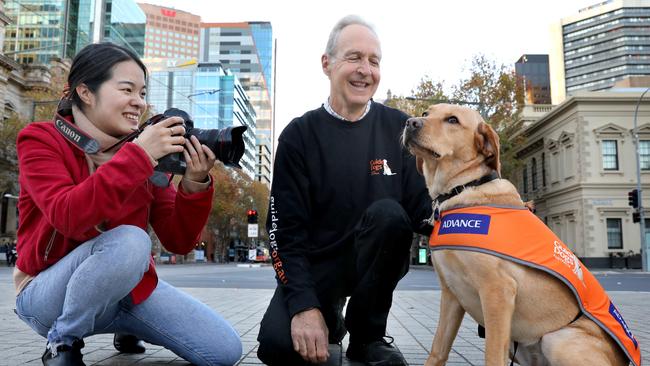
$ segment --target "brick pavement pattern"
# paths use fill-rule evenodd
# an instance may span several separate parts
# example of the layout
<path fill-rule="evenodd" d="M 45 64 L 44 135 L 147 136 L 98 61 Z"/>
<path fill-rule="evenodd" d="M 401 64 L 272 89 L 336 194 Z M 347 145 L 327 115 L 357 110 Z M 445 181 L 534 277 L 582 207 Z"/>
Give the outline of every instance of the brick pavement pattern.
<path fill-rule="evenodd" d="M 395 344 L 402 352 L 410 365 L 422 365 L 426 359 L 436 327 L 439 310 L 440 291 L 396 291 L 388 325 L 388 333 L 395 338 Z M 242 337 L 244 353 L 238 365 L 258 365 L 262 363 L 256 358 L 256 338 L 262 316 L 272 295 L 273 290 L 184 288 L 183 290 L 209 305 L 231 322 Z M 0 358 L 0 366 L 29 365 L 41 365 L 40 358 L 46 342 L 15 316 L 13 312 L 15 299 L 13 286 L 10 282 L 9 271 L 1 271 L 0 276 Z M 148 344 L 146 353 L 139 355 L 121 355 L 112 347 L 112 335 L 100 335 L 85 338 L 86 347 L 82 350 L 86 365 L 184 365 L 189 364 L 161 347 Z M 643 360 L 649 360 L 650 328 L 650 313 L 647 305 L 650 301 L 650 292 L 609 292 L 612 299 L 622 312 L 642 347 Z M 476 336 L 476 322 L 466 316 L 453 346 L 448 365 L 483 365 L 484 341 Z M 343 365 L 358 365 L 343 358 Z"/>

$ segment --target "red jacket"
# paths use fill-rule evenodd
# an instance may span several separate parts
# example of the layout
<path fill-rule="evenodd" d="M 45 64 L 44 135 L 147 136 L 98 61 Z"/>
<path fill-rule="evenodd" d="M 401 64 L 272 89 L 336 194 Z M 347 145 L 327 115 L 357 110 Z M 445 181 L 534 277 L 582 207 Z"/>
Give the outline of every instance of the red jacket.
<path fill-rule="evenodd" d="M 19 200 L 18 256 L 17 267 L 31 276 L 35 276 L 59 260 L 78 246 L 100 234 L 96 227 L 102 223 L 105 231 L 125 224 L 137 226 L 145 230 L 149 222 L 166 249 L 174 253 L 185 254 L 191 251 L 206 221 L 211 208 L 213 190 L 212 186 L 204 192 L 189 194 L 180 189 L 178 193 L 172 184 L 166 188 L 159 188 L 150 183 L 148 179 L 154 171 L 146 151 L 132 143 L 127 143 L 118 150 L 111 160 L 102 165 L 91 175 L 84 153 L 59 133 L 52 122 L 31 123 L 20 132 L 17 141 L 20 191 Z M 152 259 L 149 270 L 131 293 L 135 303 L 139 303 L 148 297 L 155 288 L 157 279 Z"/>

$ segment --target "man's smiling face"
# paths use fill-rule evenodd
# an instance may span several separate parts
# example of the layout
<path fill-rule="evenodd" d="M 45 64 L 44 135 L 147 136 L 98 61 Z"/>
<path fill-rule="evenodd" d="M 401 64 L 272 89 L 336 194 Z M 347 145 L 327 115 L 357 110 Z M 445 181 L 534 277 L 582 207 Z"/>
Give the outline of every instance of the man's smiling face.
<path fill-rule="evenodd" d="M 330 103 L 335 111 L 339 112 L 354 111 L 364 107 L 377 90 L 380 79 L 380 67 L 381 53 L 379 41 L 374 33 L 365 26 L 354 24 L 346 27 L 340 32 L 336 45 L 336 51 L 333 57 L 323 56 L 323 70 L 330 79 Z"/>

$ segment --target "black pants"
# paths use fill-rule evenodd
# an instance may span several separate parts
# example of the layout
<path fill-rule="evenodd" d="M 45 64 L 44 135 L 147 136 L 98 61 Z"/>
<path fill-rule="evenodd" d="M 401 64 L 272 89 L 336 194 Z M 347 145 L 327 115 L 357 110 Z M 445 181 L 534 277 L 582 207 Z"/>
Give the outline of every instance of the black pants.
<path fill-rule="evenodd" d="M 338 343 L 344 338 L 347 329 L 350 333 L 350 343 L 362 343 L 380 339 L 385 335 L 387 319 L 392 302 L 392 294 L 399 280 L 407 273 L 412 233 L 410 221 L 402 206 L 393 200 L 384 199 L 375 202 L 367 209 L 350 237 L 350 241 L 342 253 L 311 261 L 311 273 L 324 318 L 329 330 L 329 343 Z M 304 365 L 302 358 L 293 348 L 290 330 L 291 321 L 282 289 L 278 286 L 263 318 L 258 338 L 259 343 L 258 358 L 268 365 Z M 343 319 L 342 311 L 347 296 L 351 296 Z"/>

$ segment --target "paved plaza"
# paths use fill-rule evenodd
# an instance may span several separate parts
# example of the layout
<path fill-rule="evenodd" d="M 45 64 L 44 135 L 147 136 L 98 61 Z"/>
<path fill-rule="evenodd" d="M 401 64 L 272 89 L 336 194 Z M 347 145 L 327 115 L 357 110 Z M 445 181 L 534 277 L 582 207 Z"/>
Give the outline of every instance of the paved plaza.
<path fill-rule="evenodd" d="M 410 365 L 422 365 L 426 359 L 437 323 L 440 291 L 421 291 L 396 291 L 388 325 L 388 333 L 395 338 L 395 343 L 403 353 Z M 242 337 L 244 354 L 238 365 L 255 365 L 261 363 L 256 357 L 256 339 L 261 319 L 273 291 L 266 289 L 200 288 L 182 288 L 187 292 L 209 305 L 230 321 Z M 0 272 L 0 354 L 0 365 L 41 365 L 40 357 L 46 342 L 17 318 L 13 312 L 15 298 L 9 268 L 1 267 Z M 84 359 L 87 365 L 188 365 L 172 353 L 160 347 L 147 344 L 147 353 L 140 355 L 119 355 L 112 345 L 112 335 L 101 335 L 85 338 Z M 650 292 L 610 292 L 610 296 L 620 309 L 642 347 L 642 356 L 646 361 L 650 356 L 650 310 Z M 484 341 L 476 335 L 476 323 L 467 316 L 463 322 L 449 359 L 448 365 L 483 365 Z M 349 362 L 343 357 L 344 365 L 357 365 Z M 345 351 L 347 338 L 342 346 Z"/>

